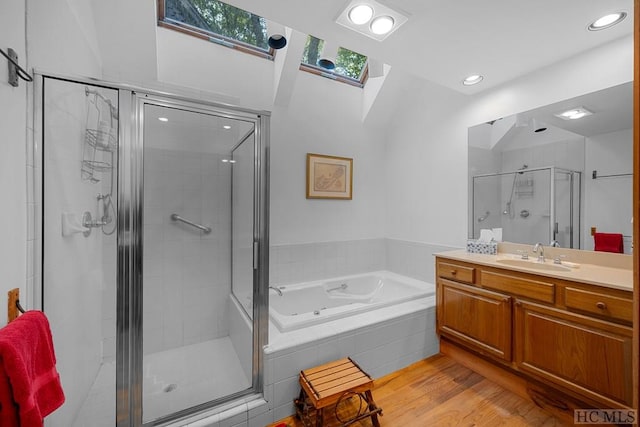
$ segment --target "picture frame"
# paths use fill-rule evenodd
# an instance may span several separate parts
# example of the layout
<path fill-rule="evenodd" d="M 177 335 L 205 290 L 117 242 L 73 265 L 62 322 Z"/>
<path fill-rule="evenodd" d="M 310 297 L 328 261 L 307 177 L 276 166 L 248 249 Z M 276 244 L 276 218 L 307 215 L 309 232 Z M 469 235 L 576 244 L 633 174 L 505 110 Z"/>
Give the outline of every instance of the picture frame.
<path fill-rule="evenodd" d="M 349 158 L 318 154 L 311 153 L 307 153 L 306 195 L 306 199 L 329 199 L 352 200 L 353 173 L 353 159 Z"/>

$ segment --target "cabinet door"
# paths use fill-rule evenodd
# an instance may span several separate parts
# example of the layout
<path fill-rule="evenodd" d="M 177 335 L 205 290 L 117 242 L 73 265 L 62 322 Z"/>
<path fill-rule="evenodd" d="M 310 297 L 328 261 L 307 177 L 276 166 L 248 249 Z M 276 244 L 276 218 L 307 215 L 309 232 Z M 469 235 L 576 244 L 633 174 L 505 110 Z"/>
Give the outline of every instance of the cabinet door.
<path fill-rule="evenodd" d="M 440 333 L 454 340 L 474 348 L 482 353 L 507 361 L 511 361 L 511 297 L 506 295 L 454 282 L 444 279 L 439 279 L 440 303 L 439 323 Z"/>
<path fill-rule="evenodd" d="M 618 407 L 622 405 L 632 405 L 632 374 L 631 370 L 632 342 L 632 329 L 624 326 L 518 300 L 515 304 L 515 317 L 514 348 L 516 364 L 519 370 L 530 373 L 601 402 L 608 407 Z"/>

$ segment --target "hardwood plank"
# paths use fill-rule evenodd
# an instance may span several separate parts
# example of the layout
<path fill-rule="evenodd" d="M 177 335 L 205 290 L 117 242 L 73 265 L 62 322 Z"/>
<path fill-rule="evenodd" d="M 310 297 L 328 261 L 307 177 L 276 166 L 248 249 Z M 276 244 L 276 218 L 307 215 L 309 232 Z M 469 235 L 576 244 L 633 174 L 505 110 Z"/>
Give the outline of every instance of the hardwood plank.
<path fill-rule="evenodd" d="M 524 426 L 557 426 L 570 425 L 535 405 L 531 400 L 523 398 L 478 374 L 447 356 L 437 355 L 374 381 L 373 397 L 377 406 L 383 408 L 383 415 L 379 419 L 381 427 L 414 426 L 418 427 L 427 426 Z M 359 402 L 357 397 L 342 402 L 336 410 L 329 408 L 325 409 L 325 427 L 335 427 L 341 425 L 336 418 L 336 413 L 344 420 L 357 413 Z M 287 424 L 291 427 L 303 427 L 302 422 L 292 416 L 271 424 L 270 427 L 283 423 Z M 367 419 L 351 424 L 355 427 L 371 427 L 371 421 Z"/>

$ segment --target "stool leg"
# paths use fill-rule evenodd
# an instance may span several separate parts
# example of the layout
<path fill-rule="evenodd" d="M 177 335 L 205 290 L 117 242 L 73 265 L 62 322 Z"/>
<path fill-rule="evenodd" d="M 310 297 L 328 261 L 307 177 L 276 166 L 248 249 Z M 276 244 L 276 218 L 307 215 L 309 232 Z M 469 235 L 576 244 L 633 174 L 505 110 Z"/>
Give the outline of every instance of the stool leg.
<path fill-rule="evenodd" d="M 369 411 L 374 411 L 378 409 L 373 399 L 372 394 L 370 390 L 366 390 L 368 391 L 365 391 L 366 400 L 368 404 Z M 371 417 L 373 426 L 376 427 L 380 427 L 379 421 L 378 418 L 377 413 L 373 413 Z"/>
<path fill-rule="evenodd" d="M 323 425 L 323 418 L 324 408 L 322 408 L 317 410 L 316 411 L 316 427 L 322 427 Z"/>

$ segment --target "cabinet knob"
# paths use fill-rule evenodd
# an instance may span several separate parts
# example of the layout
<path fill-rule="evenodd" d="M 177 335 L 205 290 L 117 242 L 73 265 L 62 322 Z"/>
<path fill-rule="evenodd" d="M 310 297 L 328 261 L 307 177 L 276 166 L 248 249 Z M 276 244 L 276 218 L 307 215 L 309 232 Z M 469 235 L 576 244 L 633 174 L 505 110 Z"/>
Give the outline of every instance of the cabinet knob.
<path fill-rule="evenodd" d="M 600 310 L 606 309 L 606 304 L 603 302 L 597 302 L 596 305 L 597 308 L 602 309 Z"/>
<path fill-rule="evenodd" d="M 451 270 L 450 274 L 453 276 L 455 276 L 457 274 L 457 270 Z"/>

